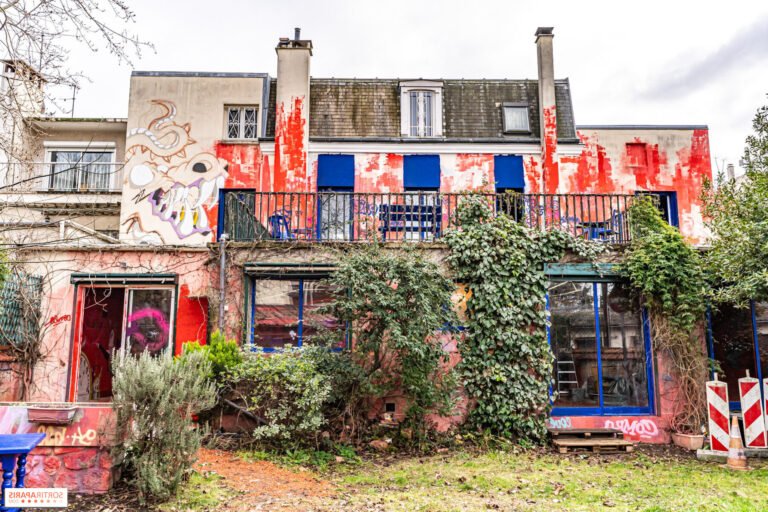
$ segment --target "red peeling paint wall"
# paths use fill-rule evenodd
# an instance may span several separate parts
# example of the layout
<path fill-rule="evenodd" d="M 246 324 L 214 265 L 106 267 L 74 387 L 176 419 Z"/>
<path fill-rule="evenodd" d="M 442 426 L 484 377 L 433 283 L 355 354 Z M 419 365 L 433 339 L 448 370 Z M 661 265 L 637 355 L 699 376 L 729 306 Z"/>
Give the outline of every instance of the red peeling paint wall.
<path fill-rule="evenodd" d="M 305 145 L 305 132 L 307 125 L 307 118 L 304 103 L 304 97 L 298 97 L 288 104 L 282 103 L 276 106 L 274 177 L 274 190 L 287 192 L 314 191 L 313 180 L 308 180 L 307 169 L 307 149 Z"/>
<path fill-rule="evenodd" d="M 559 164 L 557 156 L 557 131 L 556 108 L 553 104 L 552 106 L 546 106 L 542 109 L 543 117 L 542 165 L 544 184 L 544 193 L 551 194 L 557 193 L 559 186 Z"/>
<path fill-rule="evenodd" d="M 703 220 L 700 196 L 704 180 L 712 177 L 708 135 L 707 129 L 669 130 L 655 129 L 635 130 L 587 129 L 578 132 L 583 148 L 579 155 L 565 155 L 560 158 L 560 178 L 559 193 L 632 194 L 642 191 L 655 192 L 676 192 L 680 230 L 693 243 L 700 244 L 706 240 L 707 234 Z"/>
<path fill-rule="evenodd" d="M 491 192 L 495 190 L 494 181 L 494 154 L 467 154 L 445 155 L 441 156 L 441 182 L 440 191 L 446 193 L 456 193 L 469 191 L 484 192 Z"/>
<path fill-rule="evenodd" d="M 369 154 L 355 154 L 355 176 L 354 191 L 362 193 L 399 193 L 404 191 L 403 178 L 403 155 L 399 154 L 377 153 Z"/>
<path fill-rule="evenodd" d="M 540 160 L 534 156 L 528 156 L 523 158 L 523 162 L 525 175 L 525 192 L 533 194 L 542 193 L 542 176 Z"/>

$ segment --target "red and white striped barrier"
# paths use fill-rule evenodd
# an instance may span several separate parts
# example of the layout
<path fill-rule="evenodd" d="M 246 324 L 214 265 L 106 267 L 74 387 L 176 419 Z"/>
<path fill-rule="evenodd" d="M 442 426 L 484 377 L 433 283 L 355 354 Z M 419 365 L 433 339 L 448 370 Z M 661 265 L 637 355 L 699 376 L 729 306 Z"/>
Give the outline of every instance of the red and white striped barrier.
<path fill-rule="evenodd" d="M 763 407 L 760 389 L 760 384 L 759 380 L 749 376 L 749 371 L 747 371 L 747 377 L 738 379 L 738 384 L 740 395 L 741 406 L 743 417 L 745 442 L 747 448 L 764 448 L 767 446 L 766 439 L 766 427 L 763 414 Z"/>
<path fill-rule="evenodd" d="M 715 373 L 714 380 L 706 382 L 706 391 L 708 415 L 708 422 L 710 437 L 710 442 L 712 450 L 728 452 L 729 446 L 729 406 L 727 388 L 726 383 L 719 381 Z"/>
<path fill-rule="evenodd" d="M 763 380 L 763 395 L 765 402 L 763 405 L 764 421 L 767 433 L 768 431 L 768 377 Z"/>

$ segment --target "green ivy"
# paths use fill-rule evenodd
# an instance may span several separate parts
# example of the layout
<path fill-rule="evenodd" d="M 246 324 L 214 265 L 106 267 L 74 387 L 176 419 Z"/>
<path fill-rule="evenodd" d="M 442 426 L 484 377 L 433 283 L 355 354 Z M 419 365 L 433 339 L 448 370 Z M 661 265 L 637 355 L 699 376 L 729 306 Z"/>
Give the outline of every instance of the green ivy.
<path fill-rule="evenodd" d="M 695 328 L 703 319 L 708 291 L 701 258 L 685 240 L 678 230 L 664 221 L 652 198 L 646 196 L 636 198 L 629 211 L 632 240 L 620 268 L 623 275 L 642 298 L 651 313 L 652 339 L 655 353 L 664 353 L 677 380 L 678 395 L 674 403 L 674 412 L 670 423 L 674 430 L 687 433 L 699 433 L 706 419 L 703 383 L 706 379 L 707 363 L 701 332 Z"/>
<path fill-rule="evenodd" d="M 502 436 L 540 442 L 545 438 L 553 358 L 546 336 L 547 314 L 545 304 L 547 281 L 543 268 L 545 263 L 559 261 L 568 249 L 591 262 L 603 250 L 603 245 L 577 238 L 560 230 L 542 231 L 526 227 L 509 216 L 496 214 L 486 199 L 477 195 L 467 195 L 461 200 L 456 217 L 461 228 L 447 233 L 445 239 L 450 249 L 448 260 L 455 278 L 468 286 L 466 337 L 460 345 L 462 360 L 458 369 L 468 396 L 476 403 L 468 419 L 470 426 Z"/>

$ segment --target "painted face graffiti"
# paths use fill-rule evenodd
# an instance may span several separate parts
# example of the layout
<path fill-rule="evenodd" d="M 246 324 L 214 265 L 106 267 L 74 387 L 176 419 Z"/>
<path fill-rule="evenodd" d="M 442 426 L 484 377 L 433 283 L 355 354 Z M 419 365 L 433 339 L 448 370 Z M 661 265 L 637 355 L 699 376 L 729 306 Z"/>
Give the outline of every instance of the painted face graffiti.
<path fill-rule="evenodd" d="M 172 102 L 156 100 L 151 103 L 162 108 L 162 115 L 152 120 L 146 128 L 137 128 L 129 131 L 127 152 L 132 158 L 127 182 L 136 192 L 133 198 L 135 209 L 123 222 L 129 232 L 140 240 L 152 243 L 165 241 L 163 226 L 169 226 L 178 239 L 184 239 L 193 235 L 209 236 L 211 230 L 206 208 L 216 204 L 227 177 L 227 162 L 211 153 L 199 150 L 197 144 L 190 136 L 190 124 L 181 125 L 175 122 L 176 108 Z M 160 227 L 154 219 L 161 221 Z"/>

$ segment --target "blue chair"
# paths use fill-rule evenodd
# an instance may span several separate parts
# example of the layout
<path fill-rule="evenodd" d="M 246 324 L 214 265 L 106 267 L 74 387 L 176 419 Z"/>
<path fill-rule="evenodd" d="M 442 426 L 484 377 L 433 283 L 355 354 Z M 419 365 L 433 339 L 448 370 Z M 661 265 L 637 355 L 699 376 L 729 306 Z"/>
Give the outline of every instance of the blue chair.
<path fill-rule="evenodd" d="M 0 435 L 0 460 L 2 463 L 2 483 L 0 486 L 0 511 L 5 512 L 18 512 L 19 508 L 8 508 L 4 506 L 4 494 L 6 488 L 23 488 L 26 474 L 26 461 L 28 454 L 47 436 L 43 433 L 36 433 L 34 434 L 8 434 Z M 15 483 L 14 480 L 14 469 L 15 471 Z"/>

